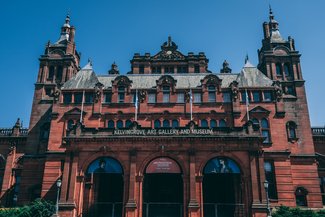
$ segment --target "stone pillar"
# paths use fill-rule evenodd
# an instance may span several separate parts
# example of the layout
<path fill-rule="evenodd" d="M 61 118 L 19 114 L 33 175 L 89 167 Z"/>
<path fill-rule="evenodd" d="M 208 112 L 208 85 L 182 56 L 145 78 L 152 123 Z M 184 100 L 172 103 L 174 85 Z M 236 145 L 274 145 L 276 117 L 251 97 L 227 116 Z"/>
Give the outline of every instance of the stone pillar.
<path fill-rule="evenodd" d="M 130 150 L 130 163 L 129 182 L 129 186 L 128 197 L 127 202 L 125 206 L 125 216 L 128 217 L 136 217 L 137 206 L 135 198 L 136 180 L 136 152 L 132 150 L 131 152 Z"/>
<path fill-rule="evenodd" d="M 196 175 L 195 173 L 196 169 L 195 160 L 195 154 L 192 150 L 191 152 L 190 150 L 189 155 L 189 195 L 188 214 L 189 217 L 197 217 L 199 206 L 197 199 L 196 179 Z"/>

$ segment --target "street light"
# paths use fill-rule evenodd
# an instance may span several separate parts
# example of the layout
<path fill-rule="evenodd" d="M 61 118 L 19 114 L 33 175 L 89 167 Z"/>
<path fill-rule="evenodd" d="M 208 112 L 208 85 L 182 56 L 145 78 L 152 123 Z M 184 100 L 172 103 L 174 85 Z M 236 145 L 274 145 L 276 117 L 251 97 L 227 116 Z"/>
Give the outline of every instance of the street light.
<path fill-rule="evenodd" d="M 271 212 L 269 202 L 269 197 L 268 192 L 269 184 L 267 180 L 265 180 L 263 184 L 264 184 L 264 186 L 266 193 L 267 210 L 267 217 L 271 217 Z"/>
<path fill-rule="evenodd" d="M 60 190 L 62 183 L 61 179 L 58 179 L 56 183 L 57 189 L 57 193 L 56 208 L 56 216 L 58 216 L 59 212 L 59 196 Z"/>

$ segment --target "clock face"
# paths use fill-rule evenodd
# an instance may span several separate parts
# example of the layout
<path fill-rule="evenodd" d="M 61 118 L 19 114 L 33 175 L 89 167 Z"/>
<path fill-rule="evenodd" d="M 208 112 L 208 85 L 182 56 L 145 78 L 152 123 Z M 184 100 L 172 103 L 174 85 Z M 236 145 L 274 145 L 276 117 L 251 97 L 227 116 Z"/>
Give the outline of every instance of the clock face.
<path fill-rule="evenodd" d="M 172 54 L 172 51 L 168 51 L 166 52 L 168 55 Z"/>

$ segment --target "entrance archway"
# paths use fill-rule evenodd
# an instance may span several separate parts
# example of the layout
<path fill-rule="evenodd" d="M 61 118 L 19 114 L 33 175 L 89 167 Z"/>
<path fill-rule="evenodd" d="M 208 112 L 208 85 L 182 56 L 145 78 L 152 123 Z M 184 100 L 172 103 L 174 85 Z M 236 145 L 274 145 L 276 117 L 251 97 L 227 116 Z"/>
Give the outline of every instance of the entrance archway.
<path fill-rule="evenodd" d="M 228 158 L 224 157 L 218 157 L 212 159 L 208 161 L 204 168 L 203 175 L 203 193 L 204 217 L 239 217 L 243 216 L 244 212 L 244 208 L 242 202 L 241 177 L 241 172 L 239 167 L 236 162 Z"/>
<path fill-rule="evenodd" d="M 160 157 L 155 159 L 149 163 L 146 169 L 144 177 L 143 192 L 143 217 L 181 217 L 183 212 L 183 186 L 182 173 L 180 168 L 178 164 L 173 160 L 169 158 L 164 157 Z"/>
<path fill-rule="evenodd" d="M 89 166 L 87 170 L 86 176 L 84 206 L 84 212 L 87 217 L 122 217 L 123 199 L 123 171 L 121 166 L 119 162 L 112 158 L 107 157 L 103 157 L 95 160 Z"/>

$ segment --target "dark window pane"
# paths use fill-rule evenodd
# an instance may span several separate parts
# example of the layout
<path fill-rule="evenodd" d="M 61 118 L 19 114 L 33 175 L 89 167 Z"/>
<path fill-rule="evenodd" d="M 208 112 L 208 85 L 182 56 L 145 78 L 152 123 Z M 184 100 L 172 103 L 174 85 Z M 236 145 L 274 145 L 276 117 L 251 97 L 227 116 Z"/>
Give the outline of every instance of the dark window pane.
<path fill-rule="evenodd" d="M 231 102 L 231 97 L 230 92 L 224 92 L 223 95 L 223 102 Z"/>
<path fill-rule="evenodd" d="M 72 102 L 72 94 L 70 93 L 65 93 L 64 95 L 63 93 L 63 98 L 64 104 L 68 104 Z"/>
<path fill-rule="evenodd" d="M 222 118 L 219 122 L 219 127 L 226 127 L 226 121 L 223 119 Z"/>
<path fill-rule="evenodd" d="M 211 121 L 210 119 L 210 127 L 212 128 L 217 127 L 217 123 L 216 120 L 212 119 Z"/>
<path fill-rule="evenodd" d="M 199 65 L 195 65 L 194 69 L 194 73 L 199 73 L 200 72 L 200 68 Z"/>
<path fill-rule="evenodd" d="M 276 64 L 276 75 L 278 76 L 282 76 L 282 68 L 281 64 Z"/>
<path fill-rule="evenodd" d="M 123 121 L 122 120 L 118 120 L 117 123 L 117 128 L 123 128 Z"/>
<path fill-rule="evenodd" d="M 85 96 L 85 103 L 92 103 L 93 101 L 93 93 L 86 93 Z"/>
<path fill-rule="evenodd" d="M 264 101 L 267 102 L 271 102 L 272 100 L 272 95 L 271 91 L 264 91 Z"/>
<path fill-rule="evenodd" d="M 169 120 L 164 120 L 163 123 L 163 127 L 170 127 L 170 123 Z"/>
<path fill-rule="evenodd" d="M 51 80 L 53 79 L 54 75 L 54 68 L 52 65 L 49 69 L 48 79 Z"/>
<path fill-rule="evenodd" d="M 155 120 L 154 123 L 154 128 L 160 128 L 161 127 L 161 123 L 160 120 Z"/>
<path fill-rule="evenodd" d="M 201 127 L 208 127 L 208 121 L 204 119 L 202 120 L 201 121 Z"/>
<path fill-rule="evenodd" d="M 74 103 L 82 103 L 83 95 L 83 93 L 75 93 L 74 96 Z"/>
<path fill-rule="evenodd" d="M 172 127 L 175 128 L 179 127 L 179 123 L 178 120 L 172 120 Z"/>
<path fill-rule="evenodd" d="M 260 92 L 258 91 L 253 91 L 253 101 L 256 102 L 260 102 Z"/>
<path fill-rule="evenodd" d="M 127 127 L 127 128 L 131 126 L 132 122 L 131 120 L 127 120 L 125 123 L 125 127 Z"/>
<path fill-rule="evenodd" d="M 112 93 L 105 93 L 105 103 L 111 103 L 112 101 Z"/>
<path fill-rule="evenodd" d="M 115 125 L 113 120 L 109 120 L 108 123 L 108 128 L 114 128 L 114 124 Z"/>
<path fill-rule="evenodd" d="M 277 193 L 276 181 L 275 170 L 273 161 L 265 161 L 264 164 L 265 175 L 265 179 L 268 181 L 269 185 L 268 190 L 269 198 L 272 199 L 276 199 L 278 198 Z"/>

